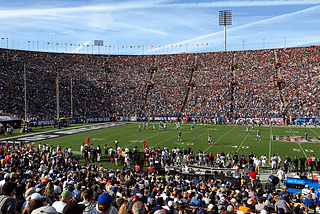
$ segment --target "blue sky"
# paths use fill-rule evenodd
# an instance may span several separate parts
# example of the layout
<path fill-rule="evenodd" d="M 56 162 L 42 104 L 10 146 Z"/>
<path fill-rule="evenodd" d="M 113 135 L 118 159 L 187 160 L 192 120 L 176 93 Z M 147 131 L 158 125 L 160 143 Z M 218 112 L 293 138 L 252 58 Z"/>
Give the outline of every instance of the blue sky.
<path fill-rule="evenodd" d="M 299 1 L 279 0 L 244 1 L 240 0 L 218 1 L 197 0 L 193 1 L 179 0 L 137 0 L 125 1 L 121 0 L 89 1 L 36 0 L 22 1 L 0 1 L 0 47 L 28 50 L 86 53 L 119 54 L 156 54 L 189 52 L 224 51 L 224 27 L 218 24 L 219 10 L 232 10 L 233 17 L 231 26 L 227 26 L 227 51 L 233 50 L 293 47 L 315 45 L 320 45 L 319 27 L 320 23 L 320 1 L 312 0 Z M 92 46 L 95 39 L 104 40 L 104 46 L 99 48 Z"/>

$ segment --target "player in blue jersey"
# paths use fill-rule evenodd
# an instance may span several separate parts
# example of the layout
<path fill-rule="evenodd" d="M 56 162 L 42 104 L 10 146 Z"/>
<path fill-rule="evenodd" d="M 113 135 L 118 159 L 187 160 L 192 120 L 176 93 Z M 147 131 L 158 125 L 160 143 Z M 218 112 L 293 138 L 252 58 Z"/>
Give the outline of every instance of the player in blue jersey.
<path fill-rule="evenodd" d="M 259 137 L 259 140 L 261 140 L 260 131 L 258 129 L 257 132 L 256 141 Z"/>

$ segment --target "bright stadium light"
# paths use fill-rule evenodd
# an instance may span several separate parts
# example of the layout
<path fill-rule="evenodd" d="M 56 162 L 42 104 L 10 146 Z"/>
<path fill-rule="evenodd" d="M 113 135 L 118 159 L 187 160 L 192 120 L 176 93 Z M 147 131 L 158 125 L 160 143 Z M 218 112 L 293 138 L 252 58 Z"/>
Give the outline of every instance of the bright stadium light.
<path fill-rule="evenodd" d="M 232 25 L 232 11 L 230 10 L 222 10 L 220 11 L 219 12 L 219 26 L 224 26 L 224 52 L 226 52 L 226 26 L 228 25 Z"/>

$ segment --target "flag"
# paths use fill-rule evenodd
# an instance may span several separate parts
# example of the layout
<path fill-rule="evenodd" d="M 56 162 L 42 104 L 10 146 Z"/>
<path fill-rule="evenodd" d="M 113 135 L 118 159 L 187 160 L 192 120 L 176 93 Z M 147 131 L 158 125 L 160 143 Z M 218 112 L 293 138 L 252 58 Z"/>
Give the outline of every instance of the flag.
<path fill-rule="evenodd" d="M 212 42 L 211 45 L 213 44 Z"/>
<path fill-rule="evenodd" d="M 4 38 L 1 39 L 4 40 Z"/>
<path fill-rule="evenodd" d="M 129 47 L 132 48 L 132 46 Z"/>
<path fill-rule="evenodd" d="M 121 47 L 124 48 L 124 46 Z"/>
<path fill-rule="evenodd" d="M 34 44 L 34 41 L 33 42 Z"/>
<path fill-rule="evenodd" d="M 89 45 L 86 46 L 89 47 Z"/>
<path fill-rule="evenodd" d="M 72 44 L 69 45 L 72 46 Z"/>
<path fill-rule="evenodd" d="M 173 47 L 173 45 L 170 46 Z"/>
<path fill-rule="evenodd" d="M 13 41 L 15 41 L 14 38 Z"/>
<path fill-rule="evenodd" d="M 59 43 L 56 43 L 56 45 L 59 45 Z"/>
<path fill-rule="evenodd" d="M 73 45 L 76 46 L 76 44 Z"/>
<path fill-rule="evenodd" d="M 147 47 L 149 47 L 148 45 Z"/>
<path fill-rule="evenodd" d="M 140 48 L 140 46 L 137 47 Z"/>
<path fill-rule="evenodd" d="M 27 42 L 30 43 L 30 41 Z"/>
<path fill-rule="evenodd" d="M 208 43 L 205 44 L 208 45 Z"/>
<path fill-rule="evenodd" d="M 115 46 L 112 47 L 115 48 Z"/>
<path fill-rule="evenodd" d="M 128 46 L 125 47 L 128 48 Z"/>
<path fill-rule="evenodd" d="M 182 46 L 181 44 L 180 47 Z"/>
<path fill-rule="evenodd" d="M 49 42 L 46 44 L 51 44 Z"/>
<path fill-rule="evenodd" d="M 63 43 L 60 44 L 63 45 Z"/>
<path fill-rule="evenodd" d="M 54 45 L 54 43 L 51 44 Z"/>
<path fill-rule="evenodd" d="M 110 45 L 109 48 L 111 47 Z"/>

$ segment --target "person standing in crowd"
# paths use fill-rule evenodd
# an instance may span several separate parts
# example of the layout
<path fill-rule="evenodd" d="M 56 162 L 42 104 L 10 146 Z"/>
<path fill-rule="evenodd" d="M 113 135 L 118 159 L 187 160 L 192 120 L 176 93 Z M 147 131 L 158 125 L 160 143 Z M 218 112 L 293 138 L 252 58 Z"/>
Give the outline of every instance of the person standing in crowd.
<path fill-rule="evenodd" d="M 11 182 L 6 182 L 2 187 L 2 194 L 0 197 L 0 213 L 7 214 L 16 214 L 16 210 L 17 200 L 13 197 L 15 194 L 16 184 Z"/>

